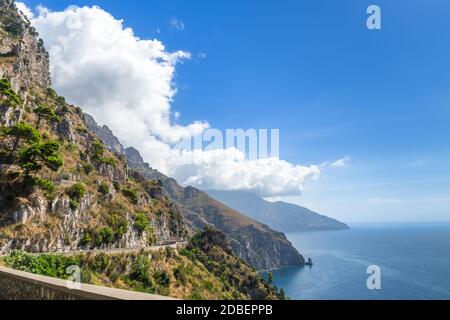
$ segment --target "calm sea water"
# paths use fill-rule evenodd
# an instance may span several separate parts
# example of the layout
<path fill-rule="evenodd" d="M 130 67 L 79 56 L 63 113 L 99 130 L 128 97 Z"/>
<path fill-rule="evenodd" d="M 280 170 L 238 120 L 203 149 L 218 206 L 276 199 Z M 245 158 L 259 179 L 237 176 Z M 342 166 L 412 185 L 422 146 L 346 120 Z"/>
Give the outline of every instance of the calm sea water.
<path fill-rule="evenodd" d="M 450 223 L 433 225 L 429 224 L 419 225 L 357 226 L 347 231 L 318 232 L 287 234 L 290 241 L 307 257 L 311 257 L 315 263 L 313 267 L 290 268 L 273 271 L 275 285 L 285 289 L 287 295 L 292 299 L 318 299 L 322 300 L 335 299 L 355 300 L 366 299 L 406 299 L 410 300 L 427 299 L 450 299 Z M 381 290 L 372 291 L 367 289 L 367 268 L 371 265 L 378 265 L 381 269 Z"/>

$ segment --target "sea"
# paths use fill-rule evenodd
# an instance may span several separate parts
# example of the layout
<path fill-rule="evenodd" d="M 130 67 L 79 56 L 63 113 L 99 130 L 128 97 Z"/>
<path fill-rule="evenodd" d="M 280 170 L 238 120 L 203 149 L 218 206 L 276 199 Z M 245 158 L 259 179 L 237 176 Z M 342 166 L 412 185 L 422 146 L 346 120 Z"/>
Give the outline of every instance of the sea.
<path fill-rule="evenodd" d="M 287 234 L 288 238 L 293 244 L 306 258 L 311 257 L 314 266 L 286 268 L 272 271 L 275 285 L 284 289 L 287 296 L 293 300 L 446 300 L 450 299 L 450 223 L 423 223 L 419 224 L 390 224 L 352 225 L 350 230 L 319 232 L 295 233 Z"/>

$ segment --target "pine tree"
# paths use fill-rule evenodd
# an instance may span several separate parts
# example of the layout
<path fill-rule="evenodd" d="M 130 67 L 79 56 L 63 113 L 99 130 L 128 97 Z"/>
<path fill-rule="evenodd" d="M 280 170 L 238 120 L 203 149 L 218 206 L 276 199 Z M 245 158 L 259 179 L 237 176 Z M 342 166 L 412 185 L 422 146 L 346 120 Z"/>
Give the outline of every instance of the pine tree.
<path fill-rule="evenodd" d="M 58 171 L 63 165 L 63 161 L 59 153 L 60 145 L 56 142 L 49 142 L 45 143 L 38 143 L 31 146 L 21 151 L 19 159 L 19 164 L 21 168 L 25 171 L 25 175 L 29 176 L 31 172 L 37 172 L 45 166 L 54 171 Z"/>
<path fill-rule="evenodd" d="M 25 145 L 39 143 L 41 140 L 40 134 L 37 131 L 37 130 L 28 124 L 24 123 L 19 123 L 11 127 L 2 127 L 1 130 L 3 136 L 10 137 L 12 141 L 10 142 L 11 146 L 9 146 L 8 155 L 9 162 L 13 162 L 15 158 L 16 153 L 21 147 Z"/>
<path fill-rule="evenodd" d="M 53 108 L 50 107 L 45 105 L 42 105 L 35 109 L 34 111 L 36 114 L 38 118 L 37 124 L 36 125 L 36 129 L 39 129 L 40 126 L 42 121 L 45 120 L 52 123 L 57 123 L 61 122 L 61 120 L 56 114 Z"/>

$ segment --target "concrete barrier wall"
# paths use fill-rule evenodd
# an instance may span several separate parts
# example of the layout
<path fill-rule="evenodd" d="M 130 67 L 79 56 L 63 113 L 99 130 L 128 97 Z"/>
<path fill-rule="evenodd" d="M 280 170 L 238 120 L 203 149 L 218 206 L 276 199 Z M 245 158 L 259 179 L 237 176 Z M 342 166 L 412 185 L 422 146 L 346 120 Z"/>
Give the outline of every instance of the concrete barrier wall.
<path fill-rule="evenodd" d="M 174 300 L 166 297 L 104 287 L 82 284 L 76 289 L 69 289 L 67 281 L 48 277 L 42 276 L 5 268 L 0 266 L 0 299 L 7 300 Z"/>

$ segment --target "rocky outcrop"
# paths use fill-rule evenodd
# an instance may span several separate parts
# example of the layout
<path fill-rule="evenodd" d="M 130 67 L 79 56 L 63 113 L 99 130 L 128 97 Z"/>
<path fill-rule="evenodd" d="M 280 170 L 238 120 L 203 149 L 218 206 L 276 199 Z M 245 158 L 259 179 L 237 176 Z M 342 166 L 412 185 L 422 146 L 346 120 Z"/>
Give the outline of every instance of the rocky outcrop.
<path fill-rule="evenodd" d="M 12 89 L 18 93 L 24 102 L 28 100 L 26 89 L 33 83 L 46 88 L 50 85 L 49 60 L 49 56 L 43 45 L 43 41 L 36 39 L 36 32 L 27 19 L 17 11 L 13 0 L 0 0 L 0 34 L 5 36 L 0 36 L 0 70 L 0 78 L 8 78 L 11 84 Z M 0 103 L 0 124 L 10 126 L 22 121 L 23 113 L 22 109 L 13 108 L 7 104 L 3 103 L 1 98 Z"/>
<path fill-rule="evenodd" d="M 3 32 L 6 32 L 11 36 L 7 37 L 1 37 L 0 42 L 0 56 L 13 58 L 14 62 L 11 64 L 4 64 L 0 65 L 0 77 L 6 77 L 10 78 L 13 89 L 23 95 L 31 82 L 37 83 L 45 88 L 50 86 L 49 59 L 48 53 L 45 49 L 42 41 L 36 38 L 37 33 L 26 18 L 18 12 L 12 0 L 0 0 L 0 14 L 2 21 L 0 26 Z"/>
<path fill-rule="evenodd" d="M 69 121 L 65 119 L 58 123 L 57 126 L 56 131 L 66 140 L 70 142 L 74 142 L 75 141 L 75 137 L 72 123 Z"/>
<path fill-rule="evenodd" d="M 100 164 L 97 168 L 100 174 L 105 177 L 111 180 L 115 181 L 122 182 L 126 181 L 128 177 L 126 168 L 123 167 L 118 165 Z"/>
<path fill-rule="evenodd" d="M 99 126 L 96 122 L 93 117 L 85 113 L 83 116 L 86 123 L 89 129 L 96 133 L 97 135 L 102 141 L 108 149 L 118 154 L 124 154 L 125 150 L 118 138 L 114 136 L 112 131 L 106 126 Z"/>

